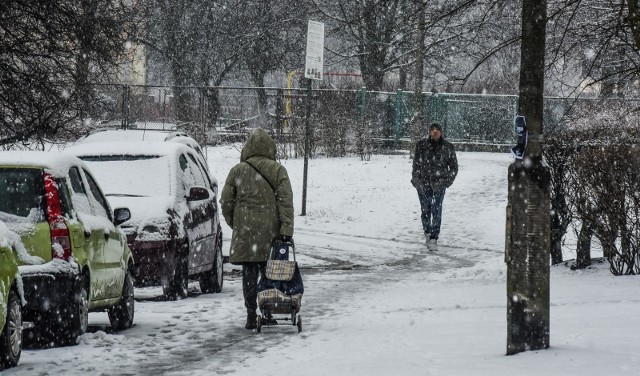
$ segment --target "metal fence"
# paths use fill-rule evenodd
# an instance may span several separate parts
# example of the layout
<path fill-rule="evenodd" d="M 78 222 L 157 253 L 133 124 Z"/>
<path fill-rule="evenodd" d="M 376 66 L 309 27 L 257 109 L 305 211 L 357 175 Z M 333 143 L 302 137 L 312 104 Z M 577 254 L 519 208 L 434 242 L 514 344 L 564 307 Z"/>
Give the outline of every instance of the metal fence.
<path fill-rule="evenodd" d="M 306 115 L 306 93 L 304 89 L 238 87 L 175 87 L 116 85 L 95 86 L 101 103 L 94 117 L 99 120 L 92 126 L 103 127 L 173 129 L 187 130 L 202 143 L 209 144 L 230 141 L 242 141 L 251 129 L 260 126 L 273 131 L 280 143 L 290 145 L 282 151 L 289 156 L 300 155 Z M 312 94 L 312 109 L 310 117 L 312 153 L 338 156 L 350 153 L 370 154 L 408 147 L 415 100 L 413 92 L 379 92 L 362 90 L 327 90 L 313 89 Z M 517 106 L 517 96 L 438 93 L 424 92 L 421 101 L 424 120 L 423 135 L 426 135 L 429 123 L 437 121 L 442 124 L 445 137 L 460 145 L 478 150 L 489 148 L 505 150 L 514 140 L 513 123 Z M 568 107 L 565 99 L 547 98 L 545 102 L 545 128 L 560 126 Z"/>

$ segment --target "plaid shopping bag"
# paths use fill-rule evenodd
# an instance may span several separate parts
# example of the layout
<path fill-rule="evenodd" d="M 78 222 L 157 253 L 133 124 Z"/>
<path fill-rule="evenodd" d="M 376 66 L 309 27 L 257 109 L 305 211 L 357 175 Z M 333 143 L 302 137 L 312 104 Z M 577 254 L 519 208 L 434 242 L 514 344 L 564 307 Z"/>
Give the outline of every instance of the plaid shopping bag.
<path fill-rule="evenodd" d="M 294 261 L 282 260 L 268 260 L 267 263 L 265 273 L 267 278 L 271 280 L 278 281 L 290 281 L 293 277 L 295 270 L 296 263 Z"/>

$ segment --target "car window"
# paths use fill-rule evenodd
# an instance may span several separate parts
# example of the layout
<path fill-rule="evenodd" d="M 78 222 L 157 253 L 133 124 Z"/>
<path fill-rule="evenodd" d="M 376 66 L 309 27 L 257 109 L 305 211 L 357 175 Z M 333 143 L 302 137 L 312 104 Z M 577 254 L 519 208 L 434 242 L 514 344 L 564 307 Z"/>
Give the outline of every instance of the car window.
<path fill-rule="evenodd" d="M 184 154 L 181 154 L 179 159 L 183 174 L 182 175 L 182 184 L 186 195 L 191 187 L 199 185 L 202 186 L 202 184 L 198 182 L 197 176 L 193 170 L 193 162 L 189 162 L 187 158 Z M 186 163 L 185 168 L 182 168 L 182 163 L 183 159 Z"/>
<path fill-rule="evenodd" d="M 108 203 L 100 190 L 98 185 L 89 172 L 85 170 L 83 170 L 88 183 L 91 194 L 93 205 L 95 208 L 95 214 L 109 218 L 111 221 L 111 215 Z"/>
<path fill-rule="evenodd" d="M 210 184 L 207 181 L 207 177 L 201 169 L 199 164 L 197 162 L 197 158 L 192 155 L 188 153 L 189 161 L 189 167 L 194 177 L 196 185 L 209 188 Z"/>
<path fill-rule="evenodd" d="M 15 216 L 14 218 L 1 218 L 6 221 L 23 221 L 19 218 L 15 217 L 29 218 L 29 220 L 37 221 L 43 219 L 45 207 L 44 196 L 43 171 L 39 169 L 25 168 L 4 168 L 0 170 L 0 211 Z"/>
<path fill-rule="evenodd" d="M 60 198 L 61 203 L 61 207 L 64 217 L 69 218 L 74 218 L 73 211 L 72 212 L 70 193 L 68 189 L 68 186 L 65 179 L 55 179 L 56 183 L 58 187 L 58 194 Z"/>
<path fill-rule="evenodd" d="M 86 191 L 83 182 L 81 178 L 80 173 L 77 167 L 71 167 L 69 170 L 69 175 L 70 181 L 72 188 L 75 193 L 79 193 L 86 194 Z"/>
<path fill-rule="evenodd" d="M 196 159 L 198 165 L 203 172 L 205 176 L 209 186 L 213 187 L 213 182 L 212 180 L 209 172 L 205 165 L 204 165 L 200 159 Z"/>
<path fill-rule="evenodd" d="M 179 158 L 179 162 L 181 170 L 184 171 L 187 169 L 188 165 L 188 163 L 186 157 L 185 158 L 184 154 L 181 154 Z"/>
<path fill-rule="evenodd" d="M 92 214 L 93 212 L 87 196 L 85 186 L 81 177 L 80 173 L 79 168 L 74 166 L 69 169 L 68 174 L 72 189 L 71 200 L 72 205 L 76 212 L 81 213 L 85 213 Z"/>

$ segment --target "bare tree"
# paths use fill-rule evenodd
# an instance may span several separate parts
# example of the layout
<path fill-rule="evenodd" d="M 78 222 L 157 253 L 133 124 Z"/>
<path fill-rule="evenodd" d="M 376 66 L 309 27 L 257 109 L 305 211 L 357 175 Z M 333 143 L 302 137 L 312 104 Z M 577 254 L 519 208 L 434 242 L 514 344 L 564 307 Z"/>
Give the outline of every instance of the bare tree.
<path fill-rule="evenodd" d="M 569 1 L 553 0 L 549 2 L 550 16 L 550 28 L 548 70 L 561 86 L 562 93 L 575 95 L 591 91 L 603 96 L 625 96 L 631 94 L 637 94 L 639 89 L 635 83 L 640 75 L 640 41 L 637 37 L 640 24 L 637 12 L 637 0 L 573 0 Z"/>
<path fill-rule="evenodd" d="M 113 78 L 128 51 L 124 47 L 131 38 L 136 26 L 137 2 L 84 0 L 80 3 L 66 0 L 29 1 L 8 0 L 0 3 L 0 145 L 13 145 L 62 137 L 75 137 L 80 132 L 78 120 L 85 120 L 92 115 L 88 104 L 94 102 L 95 93 L 89 89 L 88 82 L 106 82 Z"/>
<path fill-rule="evenodd" d="M 350 61 L 355 59 L 360 70 L 366 87 L 371 90 L 382 90 L 386 72 L 398 70 L 399 64 L 412 49 L 409 44 L 412 33 L 412 0 L 366 0 L 357 2 L 342 0 L 333 1 L 315 2 L 317 9 L 329 26 L 328 36 L 332 38 L 340 39 L 342 43 L 338 45 L 326 47 L 333 56 L 334 61 Z"/>
<path fill-rule="evenodd" d="M 201 92 L 187 87 L 215 87 L 220 85 L 224 80 L 238 65 L 242 58 L 242 51 L 246 47 L 242 20 L 239 16 L 243 5 L 233 0 L 213 3 L 205 0 L 184 0 L 180 1 L 160 0 L 149 0 L 149 10 L 148 31 L 143 40 L 151 51 L 148 57 L 153 70 L 154 84 L 172 84 L 177 116 L 181 122 L 195 122 L 202 113 L 193 109 L 205 98 L 207 103 L 205 116 L 207 124 L 214 124 L 219 116 L 219 106 L 218 91 L 214 89 Z"/>
<path fill-rule="evenodd" d="M 267 97 L 265 88 L 265 77 L 267 73 L 289 69 L 301 68 L 303 64 L 306 29 L 307 10 L 304 4 L 288 0 L 275 2 L 267 0 L 253 0 L 245 2 L 243 9 L 243 24 L 246 31 L 244 35 L 246 47 L 243 54 L 243 60 L 254 84 L 257 88 L 260 119 L 261 126 L 268 126 L 266 117 L 267 111 Z"/>

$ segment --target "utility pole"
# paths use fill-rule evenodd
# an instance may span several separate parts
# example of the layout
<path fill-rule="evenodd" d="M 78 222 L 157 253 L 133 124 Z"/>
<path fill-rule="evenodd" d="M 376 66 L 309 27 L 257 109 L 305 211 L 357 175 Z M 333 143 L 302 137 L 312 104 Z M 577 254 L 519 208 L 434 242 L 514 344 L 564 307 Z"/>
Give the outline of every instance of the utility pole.
<path fill-rule="evenodd" d="M 550 238 L 550 202 L 549 195 L 550 171 L 542 162 L 543 103 L 547 0 L 523 0 L 522 17 L 522 37 L 519 98 L 516 125 L 519 144 L 513 149 L 517 159 L 509 167 L 509 177 L 505 260 L 507 267 L 507 356 L 524 351 L 549 348 L 550 280 L 549 276 Z"/>

